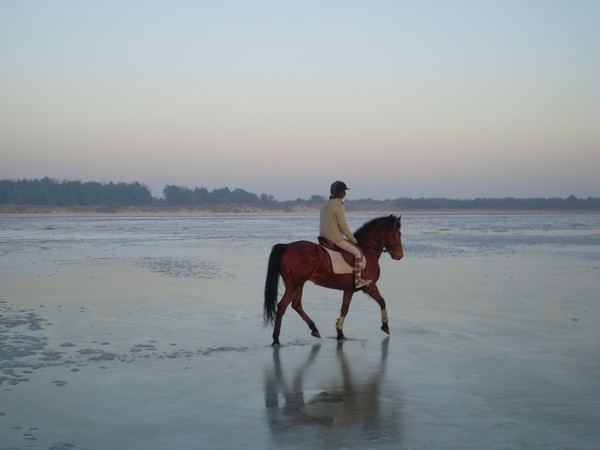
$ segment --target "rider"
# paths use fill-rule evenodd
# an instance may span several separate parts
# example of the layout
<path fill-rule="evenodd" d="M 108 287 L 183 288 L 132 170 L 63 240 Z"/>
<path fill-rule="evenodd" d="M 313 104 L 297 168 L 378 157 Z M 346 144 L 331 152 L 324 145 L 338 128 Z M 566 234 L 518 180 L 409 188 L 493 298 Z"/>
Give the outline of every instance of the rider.
<path fill-rule="evenodd" d="M 362 278 L 362 263 L 363 255 L 362 251 L 357 244 L 358 242 L 350 230 L 345 219 L 345 212 L 343 200 L 346 195 L 346 190 L 350 190 L 343 181 L 335 181 L 331 186 L 330 190 L 331 194 L 328 201 L 323 205 L 320 211 L 320 235 L 325 238 L 331 241 L 340 248 L 349 252 L 354 255 L 354 260 L 353 271 L 355 288 L 358 289 L 369 285 L 371 280 Z"/>

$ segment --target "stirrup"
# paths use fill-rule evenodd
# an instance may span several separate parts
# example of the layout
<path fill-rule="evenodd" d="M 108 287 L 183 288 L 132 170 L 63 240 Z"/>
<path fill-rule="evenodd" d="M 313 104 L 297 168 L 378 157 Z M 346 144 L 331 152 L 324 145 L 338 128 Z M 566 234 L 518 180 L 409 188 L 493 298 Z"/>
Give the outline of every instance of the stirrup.
<path fill-rule="evenodd" d="M 355 288 L 358 289 L 365 287 L 371 284 L 372 281 L 373 280 L 360 278 L 355 283 Z"/>

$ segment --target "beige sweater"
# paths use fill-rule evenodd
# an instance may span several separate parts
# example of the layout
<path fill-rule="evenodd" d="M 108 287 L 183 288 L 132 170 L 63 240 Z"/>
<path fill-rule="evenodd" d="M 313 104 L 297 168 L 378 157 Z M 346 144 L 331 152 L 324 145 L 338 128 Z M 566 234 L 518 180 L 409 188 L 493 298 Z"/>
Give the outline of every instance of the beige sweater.
<path fill-rule="evenodd" d="M 337 244 L 342 241 L 345 237 L 352 242 L 357 243 L 356 239 L 350 230 L 346 222 L 344 206 L 341 199 L 337 198 L 329 199 L 322 207 L 320 211 L 320 235 L 328 239 Z"/>

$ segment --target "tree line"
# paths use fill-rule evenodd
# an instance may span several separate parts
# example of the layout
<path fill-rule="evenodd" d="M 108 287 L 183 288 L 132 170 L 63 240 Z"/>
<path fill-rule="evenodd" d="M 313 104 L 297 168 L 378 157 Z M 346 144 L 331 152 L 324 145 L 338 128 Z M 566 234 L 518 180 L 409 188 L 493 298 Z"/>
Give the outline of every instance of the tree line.
<path fill-rule="evenodd" d="M 73 206 L 147 206 L 155 202 L 148 187 L 137 182 L 133 183 L 109 183 L 70 181 L 59 181 L 46 177 L 42 179 L 0 180 L 0 204 L 19 205 L 54 206 L 68 207 Z"/>
<path fill-rule="evenodd" d="M 42 179 L 0 180 L 0 205 L 22 205 L 72 207 L 76 206 L 139 207 L 154 206 L 211 208 L 226 205 L 255 207 L 259 209 L 267 209 L 287 211 L 300 207 L 311 208 L 319 207 L 327 199 L 319 195 L 314 195 L 308 199 L 298 199 L 290 201 L 278 201 L 271 195 L 264 194 L 258 195 L 239 188 L 232 190 L 226 187 L 212 190 L 202 187 L 191 188 L 167 184 L 163 190 L 163 198 L 154 198 L 147 186 L 138 182 L 128 183 L 109 183 L 70 181 L 59 181 L 46 177 Z M 572 195 L 564 198 L 479 198 L 468 200 L 440 198 L 403 198 L 380 200 L 368 199 L 346 200 L 348 210 L 378 210 L 382 211 L 425 210 L 549 210 L 587 210 L 600 211 L 600 198 L 591 198 L 581 199 Z"/>

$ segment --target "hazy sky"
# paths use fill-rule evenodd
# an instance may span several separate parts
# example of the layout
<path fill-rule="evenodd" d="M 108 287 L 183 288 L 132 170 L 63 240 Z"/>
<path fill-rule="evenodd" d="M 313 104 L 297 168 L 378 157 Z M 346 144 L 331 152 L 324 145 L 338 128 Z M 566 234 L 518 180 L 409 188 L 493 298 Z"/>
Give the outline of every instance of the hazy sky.
<path fill-rule="evenodd" d="M 456 198 L 493 197 L 600 196 L 600 1 L 591 0 L 289 1 L 252 1 L 0 0 L 0 178 L 49 178 L 146 183 L 158 197 L 165 185 L 241 188 L 251 192 L 272 194 L 279 200 L 328 194 L 330 182 L 341 178 L 351 187 L 349 198 L 445 197 Z"/>

